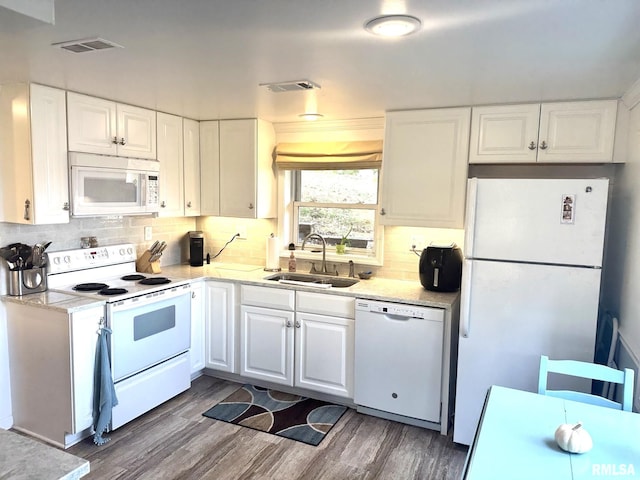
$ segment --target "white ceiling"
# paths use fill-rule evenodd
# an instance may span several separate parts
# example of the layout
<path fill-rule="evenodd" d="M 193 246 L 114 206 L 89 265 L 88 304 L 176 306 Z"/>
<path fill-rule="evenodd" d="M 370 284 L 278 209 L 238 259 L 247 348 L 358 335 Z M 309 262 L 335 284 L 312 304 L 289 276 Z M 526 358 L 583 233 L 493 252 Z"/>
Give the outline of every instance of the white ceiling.
<path fill-rule="evenodd" d="M 322 85 L 316 94 L 317 109 L 329 120 L 382 116 L 386 110 L 566 99 L 620 97 L 640 76 L 640 0 L 419 0 L 307 0 L 55 0 L 55 25 L 47 24 L 0 7 L 0 83 L 32 81 L 199 119 L 258 117 L 274 122 L 297 121 L 307 102 L 315 100 L 309 92 L 271 93 L 259 83 L 307 79 Z M 423 28 L 415 35 L 393 40 L 373 37 L 361 28 L 366 20 L 383 13 L 406 13 L 422 18 Z M 51 43 L 85 38 L 98 36 L 126 47 L 77 55 L 51 47 Z"/>

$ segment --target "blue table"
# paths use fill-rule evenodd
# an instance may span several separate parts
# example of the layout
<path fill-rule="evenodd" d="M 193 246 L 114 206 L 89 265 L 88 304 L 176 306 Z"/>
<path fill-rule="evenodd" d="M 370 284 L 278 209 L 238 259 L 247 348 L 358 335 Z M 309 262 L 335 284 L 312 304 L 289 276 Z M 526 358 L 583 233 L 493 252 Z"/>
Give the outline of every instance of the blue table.
<path fill-rule="evenodd" d="M 474 442 L 469 450 L 463 478 L 467 480 L 510 480 L 640 478 L 640 414 L 631 413 L 493 385 L 489 390 Z M 559 449 L 554 438 L 555 429 L 562 423 L 576 423 L 580 421 L 590 434 L 594 445 L 591 451 L 583 454 L 571 454 Z"/>

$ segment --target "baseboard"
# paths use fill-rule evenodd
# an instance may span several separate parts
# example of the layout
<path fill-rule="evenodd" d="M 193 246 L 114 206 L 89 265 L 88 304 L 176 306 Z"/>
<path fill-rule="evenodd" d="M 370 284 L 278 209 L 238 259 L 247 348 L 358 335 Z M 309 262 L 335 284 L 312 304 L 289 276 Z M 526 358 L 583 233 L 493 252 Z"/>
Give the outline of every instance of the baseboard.
<path fill-rule="evenodd" d="M 636 384 L 634 390 L 634 399 L 633 403 L 635 412 L 640 412 L 640 364 L 639 355 L 635 352 L 634 352 L 629 343 L 625 340 L 623 331 L 619 332 L 619 338 L 616 355 L 616 364 L 619 369 L 629 368 L 635 371 Z"/>
<path fill-rule="evenodd" d="M 7 430 L 13 427 L 13 416 L 9 416 L 7 417 L 0 418 L 0 428 L 6 430 Z"/>

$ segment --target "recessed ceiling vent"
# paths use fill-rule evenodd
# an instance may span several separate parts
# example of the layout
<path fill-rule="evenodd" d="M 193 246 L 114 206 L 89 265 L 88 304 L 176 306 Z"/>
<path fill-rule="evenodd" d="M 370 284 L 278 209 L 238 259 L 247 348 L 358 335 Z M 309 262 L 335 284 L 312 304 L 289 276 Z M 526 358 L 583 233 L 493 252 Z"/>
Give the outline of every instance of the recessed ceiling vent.
<path fill-rule="evenodd" d="M 317 89 L 321 88 L 319 85 L 309 80 L 300 80 L 296 81 L 292 81 L 272 83 L 263 83 L 258 86 L 263 86 L 273 92 L 277 93 L 295 91 L 305 91 Z"/>
<path fill-rule="evenodd" d="M 110 41 L 96 37 L 92 38 L 55 43 L 51 45 L 75 53 L 81 53 L 114 48 L 123 48 L 122 46 Z"/>

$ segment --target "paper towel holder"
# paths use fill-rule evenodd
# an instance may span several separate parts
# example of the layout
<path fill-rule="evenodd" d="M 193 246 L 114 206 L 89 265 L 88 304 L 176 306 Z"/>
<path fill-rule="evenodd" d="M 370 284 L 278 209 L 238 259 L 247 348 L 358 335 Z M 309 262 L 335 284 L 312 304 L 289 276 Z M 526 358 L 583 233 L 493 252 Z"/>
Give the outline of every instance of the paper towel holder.
<path fill-rule="evenodd" d="M 278 272 L 282 271 L 282 267 L 276 267 L 270 268 L 267 266 L 265 266 L 264 271 L 269 272 Z M 266 262 L 268 265 L 269 261 L 269 238 L 271 239 L 275 238 L 275 236 L 272 232 L 268 238 L 267 245 L 267 260 Z"/>

